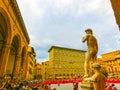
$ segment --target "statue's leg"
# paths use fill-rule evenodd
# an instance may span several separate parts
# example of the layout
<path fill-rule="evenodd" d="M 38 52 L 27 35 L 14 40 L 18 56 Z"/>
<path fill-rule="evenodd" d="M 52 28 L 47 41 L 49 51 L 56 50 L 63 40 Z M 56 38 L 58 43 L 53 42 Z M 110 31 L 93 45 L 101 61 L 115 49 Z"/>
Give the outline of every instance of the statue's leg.
<path fill-rule="evenodd" d="M 84 78 L 89 76 L 88 70 L 89 66 L 89 62 L 91 58 L 91 54 L 88 52 L 85 58 L 84 67 L 85 73 Z"/>
<path fill-rule="evenodd" d="M 93 51 L 92 54 L 91 60 L 92 58 L 93 63 L 97 63 L 97 52 L 95 51 Z"/>
<path fill-rule="evenodd" d="M 91 60 L 92 64 L 95 63 L 97 63 L 97 57 L 96 52 L 93 52 L 91 56 Z M 93 69 L 91 65 L 89 74 L 92 75 L 93 75 Z"/>

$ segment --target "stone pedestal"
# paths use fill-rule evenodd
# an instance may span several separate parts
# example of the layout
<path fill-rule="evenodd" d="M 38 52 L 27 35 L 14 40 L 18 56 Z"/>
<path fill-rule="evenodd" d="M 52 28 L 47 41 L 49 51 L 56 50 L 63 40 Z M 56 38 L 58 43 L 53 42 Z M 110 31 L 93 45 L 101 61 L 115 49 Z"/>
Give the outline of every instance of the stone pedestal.
<path fill-rule="evenodd" d="M 93 83 L 91 82 L 82 81 L 81 85 L 79 86 L 81 86 L 81 90 L 94 90 Z"/>

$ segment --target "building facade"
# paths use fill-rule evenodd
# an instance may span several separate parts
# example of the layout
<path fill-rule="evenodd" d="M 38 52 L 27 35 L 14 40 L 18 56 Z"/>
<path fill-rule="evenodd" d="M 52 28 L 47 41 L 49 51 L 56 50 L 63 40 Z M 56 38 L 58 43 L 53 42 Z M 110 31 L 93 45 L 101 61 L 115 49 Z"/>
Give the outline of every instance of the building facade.
<path fill-rule="evenodd" d="M 25 71 L 24 65 L 26 65 L 27 50 L 30 40 L 25 26 L 19 9 L 17 4 L 16 0 L 0 0 L 0 78 L 7 77 L 5 76 L 10 76 L 12 78 L 16 78 L 20 76 L 20 72 L 21 73 Z M 25 75 L 23 73 L 22 75 L 23 79 Z"/>
<path fill-rule="evenodd" d="M 85 55 L 86 51 L 74 49 L 61 47 L 56 46 L 52 46 L 49 50 L 48 53 L 49 51 L 49 68 L 47 74 L 48 72 L 48 77 L 46 78 L 53 78 L 51 79 L 60 78 L 76 78 L 83 75 L 84 73 L 84 65 Z"/>
<path fill-rule="evenodd" d="M 49 61 L 44 61 L 46 62 L 42 62 L 41 71 L 43 81 L 44 80 L 48 79 L 49 75 Z"/>
<path fill-rule="evenodd" d="M 120 0 L 109 0 L 111 1 L 111 5 L 113 9 L 116 20 L 116 22 L 118 25 L 120 31 Z"/>
<path fill-rule="evenodd" d="M 36 63 L 35 66 L 35 79 L 42 79 L 42 70 L 41 69 L 42 65 L 40 63 Z"/>
<path fill-rule="evenodd" d="M 106 65 L 106 70 L 109 75 L 114 75 L 112 76 L 120 77 L 120 50 L 116 50 L 118 51 L 115 51 L 107 53 L 100 55 L 102 56 L 102 60 L 104 63 L 104 68 Z"/>
<path fill-rule="evenodd" d="M 26 62 L 27 62 L 25 66 L 26 70 L 25 71 L 25 76 L 26 74 L 25 78 L 26 80 L 30 80 L 35 78 L 35 70 L 36 58 L 36 54 L 33 47 L 29 46 L 27 52 L 27 58 Z"/>

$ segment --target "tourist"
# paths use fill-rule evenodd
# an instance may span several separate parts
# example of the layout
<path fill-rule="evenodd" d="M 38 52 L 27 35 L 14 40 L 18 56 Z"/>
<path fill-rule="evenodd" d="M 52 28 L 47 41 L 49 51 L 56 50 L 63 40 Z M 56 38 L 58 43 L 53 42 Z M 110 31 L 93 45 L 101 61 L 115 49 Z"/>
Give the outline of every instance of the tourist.
<path fill-rule="evenodd" d="M 55 88 L 53 88 L 53 90 L 58 90 Z"/>
<path fill-rule="evenodd" d="M 112 86 L 112 90 L 118 90 L 115 86 L 115 84 L 110 85 Z"/>
<path fill-rule="evenodd" d="M 112 86 L 109 84 L 107 84 L 107 88 L 105 89 L 109 90 L 112 90 Z"/>
<path fill-rule="evenodd" d="M 72 90 L 78 90 L 78 83 L 77 81 L 74 85 L 74 89 Z"/>

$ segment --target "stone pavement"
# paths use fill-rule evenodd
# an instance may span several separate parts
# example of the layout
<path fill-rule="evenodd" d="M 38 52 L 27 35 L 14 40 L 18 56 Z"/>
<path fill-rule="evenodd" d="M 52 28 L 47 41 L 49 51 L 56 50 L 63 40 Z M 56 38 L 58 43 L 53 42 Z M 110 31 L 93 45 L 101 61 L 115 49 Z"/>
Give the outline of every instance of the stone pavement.
<path fill-rule="evenodd" d="M 73 84 L 60 84 L 60 86 L 57 85 L 59 84 L 52 84 L 51 87 L 52 89 L 55 88 L 58 90 L 73 90 L 73 86 L 74 88 Z M 115 84 L 115 86 L 116 86 L 118 90 L 120 90 L 120 84 Z M 77 90 L 81 90 L 80 86 L 80 82 L 79 84 L 79 89 Z"/>
<path fill-rule="evenodd" d="M 55 84 L 51 85 L 52 90 L 54 88 L 56 88 L 58 90 L 73 90 L 73 86 L 74 88 L 73 84 L 60 84 L 60 86 L 56 85 L 58 84 Z"/>

